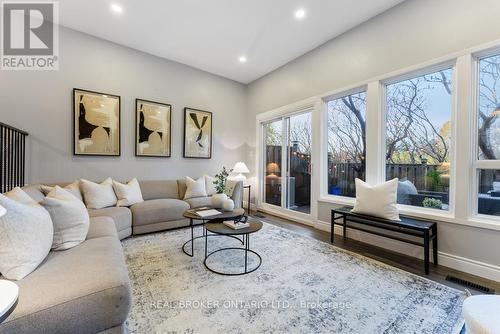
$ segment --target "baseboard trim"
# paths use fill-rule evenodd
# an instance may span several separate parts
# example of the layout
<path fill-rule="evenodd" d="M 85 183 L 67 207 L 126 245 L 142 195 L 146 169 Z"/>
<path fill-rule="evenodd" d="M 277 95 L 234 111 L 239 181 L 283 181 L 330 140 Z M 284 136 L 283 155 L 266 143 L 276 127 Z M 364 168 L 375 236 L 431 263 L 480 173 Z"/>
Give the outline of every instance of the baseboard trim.
<path fill-rule="evenodd" d="M 474 275 L 496 281 L 500 281 L 500 267 L 486 263 L 467 258 L 462 257 L 455 255 L 442 252 L 438 252 L 438 258 L 440 265 L 442 265 L 451 268 Z"/>
<path fill-rule="evenodd" d="M 288 214 L 282 211 L 278 210 L 274 210 L 270 208 L 267 208 L 259 207 L 258 210 L 259 211 L 287 219 L 296 222 L 306 225 L 314 227 L 314 222 L 311 220 L 303 219 L 292 214 Z"/>
<path fill-rule="evenodd" d="M 438 260 L 440 265 L 481 277 L 496 281 L 500 281 L 500 267 L 486 263 L 439 251 L 438 254 Z M 421 259 L 423 259 L 422 248 L 420 247 L 409 245 L 393 240 L 381 237 L 371 235 L 371 234 L 359 231 L 349 231 L 349 237 L 362 242 L 366 242 L 374 245 L 375 246 L 385 248 L 414 257 Z M 320 230 L 330 232 L 331 226 L 328 222 L 318 220 L 314 223 L 314 227 Z M 334 231 L 336 235 L 342 235 L 342 226 L 335 226 Z M 384 247 L 380 246 L 380 240 L 384 240 L 384 244 L 391 246 L 389 247 Z M 431 259 L 432 257 L 432 249 L 431 251 Z"/>

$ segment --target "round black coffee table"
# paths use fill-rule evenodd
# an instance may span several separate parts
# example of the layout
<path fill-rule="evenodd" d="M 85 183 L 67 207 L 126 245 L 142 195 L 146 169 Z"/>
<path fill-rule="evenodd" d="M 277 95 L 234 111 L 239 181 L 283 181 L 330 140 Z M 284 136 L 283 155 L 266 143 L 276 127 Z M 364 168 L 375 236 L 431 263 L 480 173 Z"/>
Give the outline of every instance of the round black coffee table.
<path fill-rule="evenodd" d="M 206 231 L 203 227 L 203 235 L 201 236 L 194 237 L 194 221 L 198 220 L 203 223 L 199 225 L 202 226 L 208 221 L 213 219 L 232 220 L 242 220 L 246 211 L 242 208 L 237 208 L 232 211 L 224 211 L 221 209 L 215 209 L 221 212 L 220 214 L 203 218 L 199 216 L 194 212 L 197 208 L 185 210 L 183 217 L 190 219 L 191 238 L 183 244 L 182 249 L 185 254 L 192 257 L 194 256 L 194 240 L 205 237 Z M 191 245 L 191 251 L 190 255 L 186 250 L 186 246 L 190 243 Z M 235 236 L 229 236 L 236 239 L 237 239 L 242 243 L 244 241 Z M 213 236 L 220 236 L 214 234 Z"/>
<path fill-rule="evenodd" d="M 258 269 L 262 263 L 262 258 L 258 253 L 250 249 L 250 234 L 257 232 L 262 229 L 262 222 L 255 220 L 249 220 L 249 227 L 238 229 L 234 229 L 223 224 L 223 220 L 218 219 L 214 219 L 204 225 L 205 233 L 205 256 L 204 265 L 210 271 L 221 275 L 232 276 L 244 275 L 252 272 Z M 207 259 L 214 254 L 219 252 L 223 252 L 226 251 L 244 251 L 244 266 L 245 268 L 243 272 L 233 273 L 217 271 L 209 267 L 207 263 Z M 216 235 L 230 236 L 234 237 L 242 235 L 243 239 L 244 248 L 238 247 L 229 247 L 218 249 L 207 254 L 208 250 L 208 232 L 214 233 Z M 249 270 L 248 267 L 248 253 L 251 253 L 257 256 L 259 262 L 257 266 Z"/>

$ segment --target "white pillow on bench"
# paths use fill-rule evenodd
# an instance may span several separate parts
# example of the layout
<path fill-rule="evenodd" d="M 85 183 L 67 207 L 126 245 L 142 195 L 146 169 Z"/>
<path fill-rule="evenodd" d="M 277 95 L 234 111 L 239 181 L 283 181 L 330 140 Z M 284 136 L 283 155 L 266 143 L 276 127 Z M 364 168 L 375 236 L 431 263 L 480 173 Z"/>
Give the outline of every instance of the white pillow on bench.
<path fill-rule="evenodd" d="M 397 205 L 397 199 L 398 179 L 396 178 L 386 182 L 373 186 L 371 186 L 367 183 L 357 178 L 355 179 L 356 189 L 356 198 L 354 207 L 352 212 L 362 214 L 370 215 L 394 221 L 400 221 L 398 208 Z"/>

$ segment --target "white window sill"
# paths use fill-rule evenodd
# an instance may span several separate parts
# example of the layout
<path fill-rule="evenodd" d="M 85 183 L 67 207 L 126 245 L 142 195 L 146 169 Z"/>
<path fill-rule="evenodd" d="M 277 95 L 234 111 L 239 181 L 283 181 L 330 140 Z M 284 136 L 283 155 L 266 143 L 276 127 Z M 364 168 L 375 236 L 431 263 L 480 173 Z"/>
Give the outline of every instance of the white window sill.
<path fill-rule="evenodd" d="M 496 231 L 500 231 L 500 216 L 498 219 L 487 216 L 481 216 L 471 217 L 467 219 L 461 219 L 457 218 L 449 211 L 443 211 L 421 208 L 414 208 L 410 206 L 403 205 L 399 205 L 399 210 L 401 214 L 417 218 L 421 218 L 434 220 L 438 222 L 443 222 L 468 226 Z M 346 197 L 329 195 L 321 197 L 318 201 L 324 203 L 340 205 L 348 205 L 353 206 L 356 199 Z"/>

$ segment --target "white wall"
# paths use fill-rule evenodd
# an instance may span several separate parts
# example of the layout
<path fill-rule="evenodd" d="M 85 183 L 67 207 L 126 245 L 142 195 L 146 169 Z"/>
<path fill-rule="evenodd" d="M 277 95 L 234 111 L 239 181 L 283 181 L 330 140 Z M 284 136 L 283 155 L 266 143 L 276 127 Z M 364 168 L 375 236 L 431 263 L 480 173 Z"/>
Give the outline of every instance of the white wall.
<path fill-rule="evenodd" d="M 197 176 L 206 173 L 215 173 L 224 165 L 231 169 L 235 162 L 243 159 L 247 150 L 245 140 L 237 129 L 246 112 L 246 86 L 181 64 L 156 57 L 71 30 L 62 28 L 60 32 L 60 71 L 0 71 L 0 121 L 30 132 L 29 141 L 29 168 L 27 177 L 29 182 L 69 181 L 81 177 L 98 180 L 110 175 L 123 180 L 136 176 L 142 179 L 164 179 L 182 177 L 186 175 Z M 113 94 L 121 96 L 121 157 L 76 157 L 72 155 L 72 91 L 74 87 Z M 172 158 L 138 158 L 134 156 L 135 98 L 139 98 L 168 103 L 173 106 L 172 119 Z M 186 106 L 213 111 L 213 154 L 211 160 L 182 158 L 183 126 L 183 109 Z"/>
<path fill-rule="evenodd" d="M 500 2 L 493 0 L 408 0 L 402 4 L 340 36 L 249 85 L 248 96 L 249 122 L 255 123 L 256 115 L 303 99 L 346 87 L 391 72 L 425 62 L 481 44 L 500 39 L 500 23 L 496 13 L 500 12 Z M 452 222 L 439 222 L 440 259 L 443 264 L 500 280 L 500 232 L 486 229 L 462 225 Z M 386 239 L 353 232 L 352 236 L 378 245 L 415 256 L 421 256 L 421 249 Z M 334 204 L 318 202 L 318 227 L 326 228 Z M 255 131 L 249 133 L 249 143 L 253 143 L 254 147 L 250 149 L 251 164 L 255 167 Z M 461 183 L 470 181 L 459 179 Z"/>

